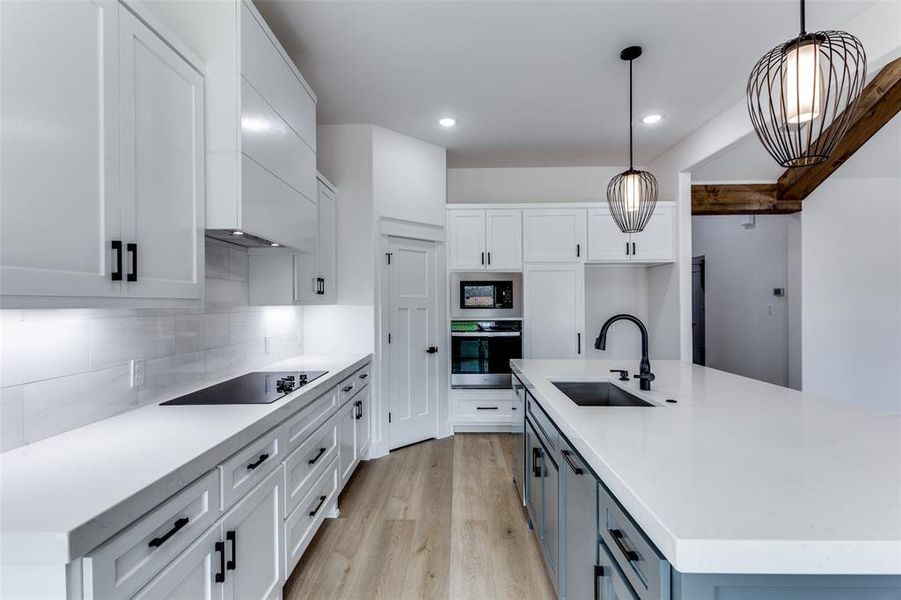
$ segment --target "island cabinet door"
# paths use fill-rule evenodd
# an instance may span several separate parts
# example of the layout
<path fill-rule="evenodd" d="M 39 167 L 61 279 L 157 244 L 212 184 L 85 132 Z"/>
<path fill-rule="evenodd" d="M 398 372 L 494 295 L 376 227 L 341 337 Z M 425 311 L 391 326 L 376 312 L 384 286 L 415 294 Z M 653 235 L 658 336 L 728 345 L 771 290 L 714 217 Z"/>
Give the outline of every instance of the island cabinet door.
<path fill-rule="evenodd" d="M 276 469 L 258 487 L 239 502 L 223 519 L 222 526 L 224 533 L 226 571 L 225 571 L 224 594 L 225 600 L 266 600 L 279 598 L 284 580 L 284 563 L 282 556 L 284 545 L 284 518 L 282 481 L 284 476 L 282 469 Z"/>
<path fill-rule="evenodd" d="M 638 597 L 628 584 L 603 542 L 598 542 L 598 562 L 595 570 L 596 582 L 596 600 L 638 600 Z"/>
<path fill-rule="evenodd" d="M 579 455 L 564 442 L 561 451 L 562 462 L 561 469 L 561 488 L 563 492 L 563 509 L 561 513 L 561 528 L 564 532 L 564 540 L 561 565 L 562 596 L 570 600 L 576 600 L 593 597 L 594 589 L 594 569 L 596 556 L 597 534 L 597 481 Z"/>
<path fill-rule="evenodd" d="M 526 494 L 526 504 L 533 529 L 540 540 L 542 534 L 541 512 L 542 502 L 541 498 L 542 490 L 541 464 L 544 452 L 539 441 L 532 422 L 527 420 L 525 433 L 526 437 L 525 443 L 527 479 Z"/>

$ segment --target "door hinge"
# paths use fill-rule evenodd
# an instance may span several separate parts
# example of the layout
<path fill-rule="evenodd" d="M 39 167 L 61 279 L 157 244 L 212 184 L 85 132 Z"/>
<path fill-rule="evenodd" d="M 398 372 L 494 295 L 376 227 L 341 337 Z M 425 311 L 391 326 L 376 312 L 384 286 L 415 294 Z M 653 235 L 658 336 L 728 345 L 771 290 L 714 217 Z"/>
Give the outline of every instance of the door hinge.
<path fill-rule="evenodd" d="M 389 425 L 392 421 L 392 414 L 393 413 L 389 412 L 389 420 L 388 418 Z"/>
<path fill-rule="evenodd" d="M 388 252 L 390 253 L 386 253 L 386 258 L 388 266 L 389 264 L 390 266 L 391 262 L 392 253 Z"/>

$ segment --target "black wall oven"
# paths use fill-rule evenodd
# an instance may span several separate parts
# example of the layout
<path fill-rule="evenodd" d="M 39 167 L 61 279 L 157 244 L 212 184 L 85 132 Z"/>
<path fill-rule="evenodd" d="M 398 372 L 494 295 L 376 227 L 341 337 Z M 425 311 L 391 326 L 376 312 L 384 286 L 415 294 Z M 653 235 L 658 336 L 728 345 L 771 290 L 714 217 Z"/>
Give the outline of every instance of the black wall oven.
<path fill-rule="evenodd" d="M 452 366 L 451 383 L 453 388 L 511 388 L 511 377 L 510 360 L 522 358 L 522 324 L 520 320 L 480 321 L 456 320 L 451 322 L 451 352 Z"/>

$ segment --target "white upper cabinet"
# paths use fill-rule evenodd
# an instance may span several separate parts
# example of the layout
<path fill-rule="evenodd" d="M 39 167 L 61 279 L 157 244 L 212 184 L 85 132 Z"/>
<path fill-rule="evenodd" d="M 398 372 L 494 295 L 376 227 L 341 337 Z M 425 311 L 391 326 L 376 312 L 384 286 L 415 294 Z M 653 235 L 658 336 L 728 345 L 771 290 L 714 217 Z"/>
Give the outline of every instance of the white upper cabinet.
<path fill-rule="evenodd" d="M 448 210 L 447 226 L 449 266 L 450 270 L 481 270 L 485 268 L 484 254 L 486 250 L 485 229 L 485 211 L 480 209 Z"/>
<path fill-rule="evenodd" d="M 486 234 L 486 265 L 488 270 L 509 271 L 517 271 L 522 269 L 522 212 L 518 210 L 486 210 L 485 214 Z"/>
<path fill-rule="evenodd" d="M 204 229 L 203 77 L 127 9 L 119 10 L 120 140 L 124 236 L 126 243 L 126 294 L 130 296 L 202 299 L 203 268 L 197 268 L 203 259 Z"/>
<path fill-rule="evenodd" d="M 0 290 L 6 304 L 28 305 L 36 300 L 12 297 L 59 297 L 48 305 L 71 306 L 70 298 L 104 298 L 128 296 L 173 299 L 201 299 L 203 276 L 203 89 L 202 66 L 190 52 L 176 53 L 172 48 L 184 48 L 180 41 L 151 30 L 124 5 L 106 0 L 76 0 L 62 3 L 28 2 L 0 2 L 0 50 L 3 78 L 1 105 L 3 167 L 0 218 Z M 81 299 L 78 306 L 92 303 Z"/>
<path fill-rule="evenodd" d="M 518 271 L 522 269 L 522 211 L 506 209 L 453 209 L 448 211 L 448 226 L 449 268 L 453 270 Z"/>
<path fill-rule="evenodd" d="M 316 259 L 319 280 L 319 303 L 334 304 L 337 300 L 336 289 L 337 273 L 337 201 L 336 192 L 333 186 L 324 178 L 320 178 L 319 183 L 318 218 L 318 247 Z"/>
<path fill-rule="evenodd" d="M 528 262 L 539 262 L 584 261 L 586 230 L 586 209 L 528 209 L 523 211 L 523 261 Z"/>
<path fill-rule="evenodd" d="M 674 238 L 675 234 L 675 206 L 658 204 L 644 231 L 636 234 L 625 234 L 620 231 L 607 208 L 589 209 L 588 214 L 588 262 L 626 262 L 659 263 L 673 262 L 675 258 Z"/>
<path fill-rule="evenodd" d="M 524 284 L 523 347 L 524 357 L 532 359 L 549 358 L 579 358 L 584 352 L 584 266 L 580 263 L 563 263 L 525 264 L 524 269 Z"/>

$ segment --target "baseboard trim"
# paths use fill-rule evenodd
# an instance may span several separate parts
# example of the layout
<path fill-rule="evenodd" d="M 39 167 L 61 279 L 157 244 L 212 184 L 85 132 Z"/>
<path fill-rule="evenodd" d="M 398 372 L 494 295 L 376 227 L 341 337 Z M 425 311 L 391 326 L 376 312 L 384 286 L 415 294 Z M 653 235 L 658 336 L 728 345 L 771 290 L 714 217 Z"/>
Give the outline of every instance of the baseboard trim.
<path fill-rule="evenodd" d="M 454 425 L 454 433 L 511 433 L 513 430 L 513 426 L 509 423 L 459 423 Z"/>

